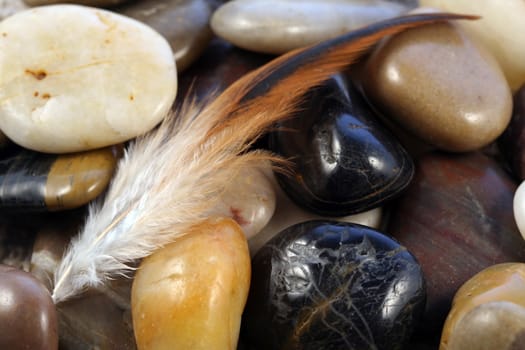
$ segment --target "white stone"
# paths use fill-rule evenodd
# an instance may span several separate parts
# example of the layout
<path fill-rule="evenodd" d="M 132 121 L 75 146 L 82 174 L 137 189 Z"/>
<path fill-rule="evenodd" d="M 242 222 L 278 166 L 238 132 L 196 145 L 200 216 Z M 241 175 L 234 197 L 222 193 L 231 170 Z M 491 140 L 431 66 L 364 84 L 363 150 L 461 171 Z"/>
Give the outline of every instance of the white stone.
<path fill-rule="evenodd" d="M 302 1 L 294 0 L 236 0 L 224 4 L 212 15 L 211 26 L 213 31 L 219 36 L 238 46 L 249 50 L 266 53 L 279 54 L 334 37 L 376 21 L 382 20 L 399 15 L 408 9 L 398 3 L 376 0 L 306 0 Z"/>
<path fill-rule="evenodd" d="M 53 5 L 20 12 L 0 22 L 0 129 L 13 141 L 24 147 L 43 152 L 59 153 L 88 150 L 122 142 L 144 133 L 151 129 L 163 119 L 171 107 L 177 91 L 177 79 L 175 63 L 170 46 L 163 37 L 142 23 L 108 11 L 75 5 Z"/>
<path fill-rule="evenodd" d="M 270 181 L 258 167 L 251 169 L 242 169 L 233 181 L 231 186 L 225 192 L 214 210 L 210 215 L 214 215 L 230 217 L 236 221 L 242 229 L 247 239 L 253 237 L 257 234 L 268 224 L 274 213 L 276 205 L 276 197 L 274 189 Z M 267 172 L 270 169 L 268 165 Z"/>
<path fill-rule="evenodd" d="M 486 47 L 494 56 L 499 63 L 512 89 L 517 90 L 525 81 L 525 27 L 525 0 L 507 0 L 503 1 L 487 0 L 420 0 L 421 5 L 458 13 L 477 15 L 481 16 L 480 20 L 470 21 L 457 21 L 463 27 Z"/>
<path fill-rule="evenodd" d="M 525 181 L 523 181 L 518 187 L 515 193 L 513 201 L 513 210 L 516 223 L 520 232 L 525 240 Z"/>
<path fill-rule="evenodd" d="M 14 14 L 20 11 L 27 9 L 29 7 L 21 0 L 0 0 L 0 20 L 1 20 Z"/>
<path fill-rule="evenodd" d="M 295 224 L 311 220 L 323 219 L 328 220 L 333 220 L 352 223 L 356 223 L 378 229 L 382 222 L 382 208 L 377 208 L 358 214 L 341 217 L 332 217 L 320 216 L 305 210 L 299 207 L 291 201 L 280 187 L 272 174 L 270 174 L 271 178 L 271 182 L 276 194 L 277 201 L 275 213 L 268 224 L 257 234 L 251 237 L 248 241 L 251 256 L 254 256 L 259 249 L 268 241 L 283 230 Z"/>

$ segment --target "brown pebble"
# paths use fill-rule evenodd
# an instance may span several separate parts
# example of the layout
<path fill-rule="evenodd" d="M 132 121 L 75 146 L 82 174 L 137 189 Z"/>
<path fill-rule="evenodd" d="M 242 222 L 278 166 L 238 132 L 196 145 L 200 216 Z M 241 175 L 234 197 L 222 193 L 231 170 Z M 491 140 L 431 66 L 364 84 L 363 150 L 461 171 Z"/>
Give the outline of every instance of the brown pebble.
<path fill-rule="evenodd" d="M 57 313 L 50 294 L 44 285 L 28 273 L 6 265 L 0 265 L 0 349 L 6 349 L 15 350 L 20 349 L 43 350 L 53 350 L 58 349 L 58 336 Z"/>
<path fill-rule="evenodd" d="M 463 319 L 476 307 L 494 302 L 507 302 L 515 305 L 512 312 L 516 314 L 516 323 L 510 327 L 501 328 L 503 333 L 508 331 L 509 335 L 500 335 L 502 342 L 512 343 L 511 337 L 515 336 L 520 337 L 520 332 L 525 332 L 525 263 L 504 263 L 491 266 L 483 270 L 462 285 L 455 295 L 452 308 L 448 316 L 443 329 L 440 346 L 440 350 L 460 349 L 460 347 L 449 347 L 453 340 L 459 344 L 468 340 L 461 340 L 463 331 L 476 332 L 468 327 L 478 327 L 473 325 L 467 326 Z M 487 321 L 491 318 L 502 318 L 496 313 L 491 313 L 487 310 L 483 310 L 470 316 L 473 321 L 485 313 Z M 499 324 L 503 327 L 503 322 L 510 322 L 499 319 L 500 321 L 490 320 Z M 493 349 L 507 349 L 499 346 Z M 466 348 L 480 349 L 479 346 Z"/>
<path fill-rule="evenodd" d="M 495 140 L 504 130 L 509 123 L 512 107 L 512 98 L 510 89 L 500 68 L 492 55 L 475 43 L 454 24 L 442 23 L 409 30 L 393 37 L 375 50 L 366 65 L 366 77 L 364 84 L 366 93 L 384 114 L 427 142 L 445 150 L 460 152 L 478 149 Z"/>

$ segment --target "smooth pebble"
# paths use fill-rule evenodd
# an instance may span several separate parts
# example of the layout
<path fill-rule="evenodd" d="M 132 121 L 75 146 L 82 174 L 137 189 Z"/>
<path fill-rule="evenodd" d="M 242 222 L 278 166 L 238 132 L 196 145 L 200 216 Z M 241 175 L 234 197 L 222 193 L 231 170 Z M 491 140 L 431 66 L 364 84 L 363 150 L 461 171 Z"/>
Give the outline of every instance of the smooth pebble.
<path fill-rule="evenodd" d="M 57 313 L 49 292 L 38 280 L 28 273 L 6 265 L 0 265 L 0 349 L 58 350 L 58 332 Z"/>
<path fill-rule="evenodd" d="M 253 349 L 303 349 L 307 350 L 350 349 L 402 349 L 406 344 L 424 309 L 425 285 L 421 269 L 415 259 L 406 249 L 390 238 L 375 230 L 360 225 L 330 221 L 309 221 L 289 227 L 270 240 L 253 258 L 253 275 L 249 298 L 243 318 L 243 339 Z"/>
<path fill-rule="evenodd" d="M 279 54 L 328 39 L 358 28 L 367 24 L 399 15 L 404 12 L 407 8 L 401 4 L 377 0 L 362 1 L 334 0 L 308 0 L 304 1 L 288 0 L 237 0 L 223 4 L 213 15 L 211 21 L 211 28 L 216 34 L 242 48 L 263 53 Z"/>
<path fill-rule="evenodd" d="M 525 340 L 525 295 L 523 291 L 525 287 L 525 263 L 506 263 L 489 266 L 476 274 L 463 284 L 454 297 L 452 309 L 449 314 L 443 329 L 440 346 L 440 350 L 479 349 L 487 348 L 487 342 L 484 346 L 483 338 L 492 333 L 497 336 L 490 338 L 492 342 L 499 342 L 499 346 L 492 347 L 492 349 L 514 349 L 510 347 L 504 347 L 503 343 L 511 343 L 515 340 L 521 341 Z M 507 304 L 491 304 L 490 308 L 471 314 L 478 307 L 494 302 L 507 302 Z M 468 339 L 470 335 L 477 330 L 469 328 L 477 326 L 478 339 Z M 476 346 L 463 348 L 459 345 L 469 342 L 475 342 Z M 499 317 L 500 312 L 509 313 L 506 318 Z M 516 317 L 511 319 L 507 317 L 514 313 Z M 493 324 L 496 328 L 490 329 L 489 324 Z M 482 319 L 478 319 L 481 315 L 485 315 Z M 494 317 L 499 321 L 495 322 Z"/>
<path fill-rule="evenodd" d="M 251 268 L 248 247 L 243 232 L 237 223 L 229 218 L 215 218 L 201 224 L 172 243 L 158 250 L 142 261 L 133 282 L 131 300 L 133 326 L 138 349 L 143 350 L 149 349 L 236 350 L 242 314 L 249 291 Z"/>
<path fill-rule="evenodd" d="M 9 138 L 23 147 L 43 152 L 60 153 L 88 150 L 122 142 L 151 130 L 169 111 L 175 98 L 177 85 L 176 69 L 171 48 L 165 39 L 149 27 L 135 20 L 104 10 L 74 5 L 54 5 L 40 7 L 20 12 L 0 22 L 0 86 L 0 128 Z"/>
<path fill-rule="evenodd" d="M 170 44 L 173 51 L 176 62 L 178 72 L 181 72 L 191 65 L 195 59 L 197 59 L 204 50 L 212 37 L 212 33 L 210 28 L 209 23 L 214 7 L 211 1 L 207 0 L 150 0 L 146 1 L 135 1 L 113 9 L 115 11 L 121 14 L 138 20 L 150 26 L 164 36 Z"/>
<path fill-rule="evenodd" d="M 366 77 L 363 81 L 365 92 L 375 106 L 385 115 L 430 144 L 447 151 L 462 152 L 475 150 L 487 145 L 496 139 L 505 129 L 510 121 L 512 110 L 512 95 L 504 76 L 498 64 L 489 52 L 469 38 L 468 34 L 455 24 L 449 23 L 440 23 L 406 31 L 387 40 L 374 51 L 366 65 Z"/>
<path fill-rule="evenodd" d="M 464 28 L 490 51 L 496 59 L 504 72 L 509 84 L 513 90 L 518 89 L 525 81 L 525 48 L 522 44 L 525 40 L 525 23 L 523 19 L 525 15 L 525 2 L 521 0 L 492 1 L 488 0 L 479 1 L 463 0 L 420 0 L 420 5 L 440 9 L 451 12 L 478 15 L 482 17 L 475 21 L 466 21 L 459 24 Z"/>

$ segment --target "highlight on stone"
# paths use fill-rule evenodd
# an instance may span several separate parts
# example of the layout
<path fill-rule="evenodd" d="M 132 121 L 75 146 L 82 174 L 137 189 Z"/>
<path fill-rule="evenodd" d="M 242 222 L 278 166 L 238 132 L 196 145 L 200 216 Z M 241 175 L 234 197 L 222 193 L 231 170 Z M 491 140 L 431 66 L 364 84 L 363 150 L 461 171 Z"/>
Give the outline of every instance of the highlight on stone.
<path fill-rule="evenodd" d="M 12 140 L 23 147 L 43 152 L 60 153 L 87 150 L 123 142 L 150 130 L 163 119 L 172 106 L 177 90 L 176 68 L 171 48 L 165 39 L 149 27 L 139 22 L 109 11 L 75 5 L 51 5 L 20 12 L 0 22 L 0 95 L 0 129 Z"/>

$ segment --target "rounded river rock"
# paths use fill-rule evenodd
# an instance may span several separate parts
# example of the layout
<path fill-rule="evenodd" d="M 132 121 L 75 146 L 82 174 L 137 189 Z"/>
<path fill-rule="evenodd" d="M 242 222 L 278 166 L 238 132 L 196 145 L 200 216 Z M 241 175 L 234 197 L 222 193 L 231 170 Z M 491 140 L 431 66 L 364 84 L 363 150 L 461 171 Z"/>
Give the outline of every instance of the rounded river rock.
<path fill-rule="evenodd" d="M 406 343 L 423 310 L 425 297 L 425 284 L 421 270 L 415 258 L 403 247 L 393 240 L 373 229 L 361 225 L 331 221 L 309 221 L 289 227 L 271 240 L 256 254 L 252 262 L 252 283 L 246 309 L 243 318 L 246 343 L 258 349 L 340 349 L 344 348 L 369 349 L 401 349 Z"/>

